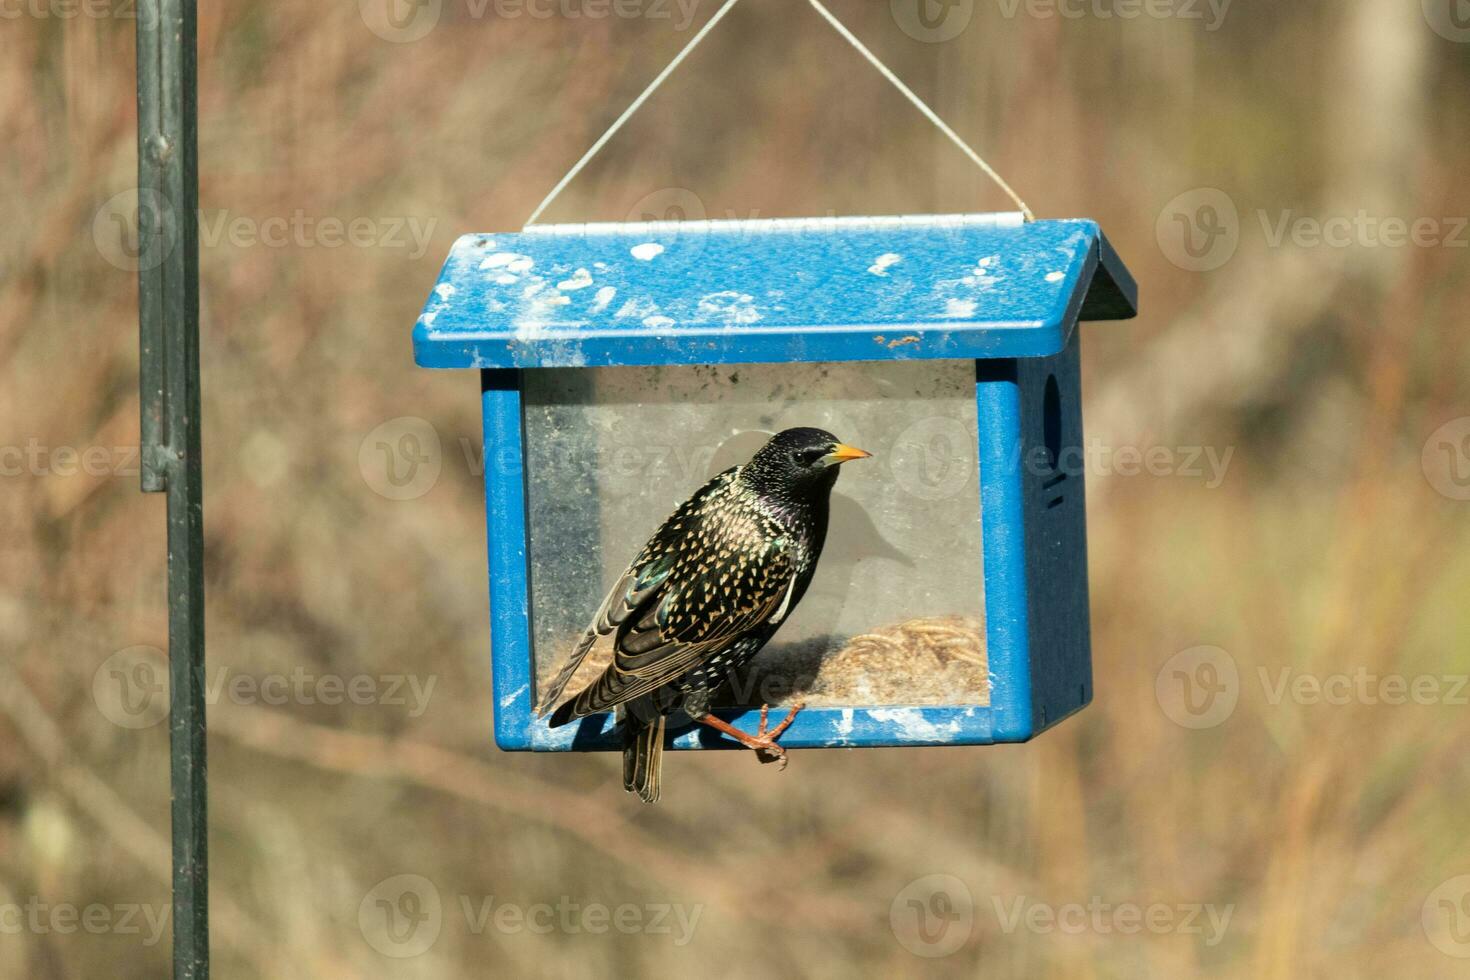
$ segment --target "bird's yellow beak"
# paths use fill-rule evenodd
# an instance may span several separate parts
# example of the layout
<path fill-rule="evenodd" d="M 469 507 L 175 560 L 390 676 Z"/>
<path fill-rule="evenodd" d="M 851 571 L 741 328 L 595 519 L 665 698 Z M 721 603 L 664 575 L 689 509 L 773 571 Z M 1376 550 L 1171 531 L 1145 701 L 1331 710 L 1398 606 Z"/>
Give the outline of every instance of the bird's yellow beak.
<path fill-rule="evenodd" d="M 839 464 L 848 461 L 872 457 L 871 453 L 861 449 L 843 444 L 837 442 L 830 453 L 822 458 L 827 465 Z"/>

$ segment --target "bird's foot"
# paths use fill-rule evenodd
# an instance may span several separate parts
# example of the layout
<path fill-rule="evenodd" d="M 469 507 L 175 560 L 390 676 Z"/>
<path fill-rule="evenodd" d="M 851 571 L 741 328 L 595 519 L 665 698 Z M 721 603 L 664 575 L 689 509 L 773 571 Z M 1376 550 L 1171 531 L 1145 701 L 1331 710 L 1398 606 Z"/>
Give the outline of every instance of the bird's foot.
<path fill-rule="evenodd" d="M 797 702 L 783 720 L 773 728 L 768 728 L 769 718 L 769 705 L 762 705 L 759 727 L 755 735 L 748 734 L 711 715 L 704 715 L 696 720 L 733 738 L 744 746 L 754 750 L 760 763 L 780 762 L 780 768 L 784 770 L 788 762 L 786 750 L 777 743 L 777 739 L 791 725 L 799 711 L 805 707 L 804 702 Z"/>
<path fill-rule="evenodd" d="M 804 702 L 799 702 L 791 708 L 784 720 L 768 731 L 769 705 L 763 704 L 761 709 L 760 720 L 753 747 L 759 761 L 763 764 L 779 762 L 781 771 L 785 769 L 788 763 L 786 750 L 777 744 L 777 739 L 793 722 L 798 712 L 805 707 Z"/>

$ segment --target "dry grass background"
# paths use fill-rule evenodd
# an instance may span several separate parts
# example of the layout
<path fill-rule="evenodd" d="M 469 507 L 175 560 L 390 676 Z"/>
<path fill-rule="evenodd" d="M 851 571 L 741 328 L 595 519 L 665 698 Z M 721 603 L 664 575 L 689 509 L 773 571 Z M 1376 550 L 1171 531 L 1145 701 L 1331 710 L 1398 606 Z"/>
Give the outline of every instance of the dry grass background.
<path fill-rule="evenodd" d="M 457 0 L 426 39 L 392 45 L 367 30 L 356 5 L 234 2 L 204 5 L 200 23 L 201 200 L 205 219 L 307 216 L 433 222 L 428 249 L 215 244 L 202 257 L 209 671 L 435 677 L 429 707 L 215 703 L 210 718 L 214 949 L 219 977 L 577 976 L 688 970 L 736 977 L 918 971 L 1002 977 L 1450 977 L 1465 967 L 1427 940 L 1420 911 L 1434 887 L 1470 870 L 1466 706 L 1269 703 L 1257 670 L 1432 675 L 1469 671 L 1470 505 L 1436 493 L 1419 465 L 1430 432 L 1470 410 L 1467 251 L 1451 248 L 1269 247 L 1256 214 L 1446 216 L 1470 214 L 1470 48 L 1431 32 L 1417 4 L 1351 0 L 1232 6 L 1217 31 L 1189 19 L 1004 17 L 1008 4 L 978 2 L 969 29 L 940 45 L 906 37 L 884 3 L 835 2 L 837 12 L 998 164 L 1042 215 L 1098 217 L 1144 286 L 1142 318 L 1084 328 L 1088 435 L 1108 447 L 1207 446 L 1234 454 L 1218 488 L 1197 477 L 1089 473 L 1096 703 L 1031 745 L 984 750 L 798 752 L 784 774 L 732 752 L 672 756 L 661 806 L 643 809 L 622 794 L 613 756 L 533 758 L 491 748 L 480 490 L 459 446 L 478 442 L 474 377 L 414 369 L 408 333 L 450 241 L 461 232 L 516 228 L 552 181 L 687 37 L 663 20 L 475 17 Z M 167 728 L 121 729 L 97 710 L 92 676 L 114 650 L 166 641 L 162 498 L 139 495 L 134 476 L 60 474 L 0 477 L 0 644 L 5 672 L 0 744 L 0 902 L 167 904 Z M 136 277 L 106 262 L 91 233 L 99 207 L 135 182 L 132 21 L 34 12 L 0 20 L 0 362 L 0 445 L 136 445 Z M 618 219 L 661 188 L 689 188 L 713 217 L 992 209 L 1004 203 L 801 4 L 747 0 L 548 217 Z M 528 905 L 567 896 L 574 902 L 702 904 L 692 943 L 657 935 L 473 932 L 458 911 L 458 896 Z M 27 929 L 0 935 L 0 975 L 156 977 L 167 969 L 167 941 Z M 1234 905 L 1222 942 L 1191 934 L 1005 931 L 995 904 L 1087 902 Z M 358 446 L 377 424 L 407 414 L 431 420 L 445 443 L 443 476 L 427 496 L 398 503 L 375 494 L 358 470 Z M 974 934 L 948 959 L 916 960 L 889 930 L 889 904 L 909 882 L 932 872 L 960 877 L 975 898 Z M 400 872 L 429 877 L 447 904 L 441 937 L 418 958 L 386 959 L 363 938 L 357 911 L 377 881 Z M 1241 211 L 1240 251 L 1220 270 L 1195 274 L 1167 261 L 1154 224 L 1172 197 L 1206 185 L 1227 191 Z M 1189 731 L 1159 709 L 1154 679 L 1172 654 L 1205 643 L 1226 649 L 1240 667 L 1241 700 L 1224 724 Z"/>

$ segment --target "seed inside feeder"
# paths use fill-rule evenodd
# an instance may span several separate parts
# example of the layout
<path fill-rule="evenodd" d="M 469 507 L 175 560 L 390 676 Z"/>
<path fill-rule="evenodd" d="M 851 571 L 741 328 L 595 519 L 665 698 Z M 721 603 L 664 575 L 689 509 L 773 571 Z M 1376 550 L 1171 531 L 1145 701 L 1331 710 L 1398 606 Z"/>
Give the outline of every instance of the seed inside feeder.
<path fill-rule="evenodd" d="M 817 637 L 782 645 L 778 637 L 747 666 L 736 672 L 716 703 L 725 707 L 791 703 L 800 700 L 814 706 L 885 705 L 988 705 L 989 683 L 983 625 L 976 619 L 957 616 L 917 618 L 844 639 Z M 574 692 L 594 680 L 611 660 L 611 638 L 602 638 L 566 688 Z M 565 658 L 554 658 L 540 669 L 537 689 L 544 689 Z"/>

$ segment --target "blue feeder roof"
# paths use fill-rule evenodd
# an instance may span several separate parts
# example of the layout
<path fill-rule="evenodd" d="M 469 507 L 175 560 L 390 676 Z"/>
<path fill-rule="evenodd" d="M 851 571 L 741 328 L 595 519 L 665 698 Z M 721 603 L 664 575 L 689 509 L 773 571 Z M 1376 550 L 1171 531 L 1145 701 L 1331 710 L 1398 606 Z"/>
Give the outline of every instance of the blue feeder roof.
<path fill-rule="evenodd" d="M 415 358 L 421 366 L 443 368 L 512 368 L 933 358 L 1004 358 L 1054 355 L 1065 347 L 1078 319 L 1123 319 L 1136 315 L 1136 284 L 1095 223 L 1087 220 L 1022 221 L 1020 214 L 1008 214 L 559 225 L 532 226 L 519 233 L 466 235 L 456 242 L 414 331 Z"/>

